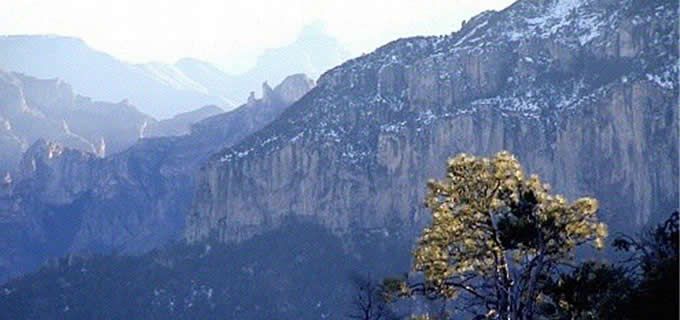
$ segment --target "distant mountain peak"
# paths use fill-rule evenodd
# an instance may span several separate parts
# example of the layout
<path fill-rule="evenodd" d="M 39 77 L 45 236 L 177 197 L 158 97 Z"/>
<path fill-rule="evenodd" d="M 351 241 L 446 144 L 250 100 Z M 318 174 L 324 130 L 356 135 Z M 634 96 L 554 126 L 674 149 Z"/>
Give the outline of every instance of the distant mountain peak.
<path fill-rule="evenodd" d="M 308 92 L 314 88 L 315 84 L 314 80 L 309 77 L 306 74 L 300 73 L 286 77 L 274 90 L 279 97 L 284 101 L 289 104 L 294 102 L 298 100 Z"/>
<path fill-rule="evenodd" d="M 314 79 L 325 70 L 340 63 L 348 57 L 347 51 L 332 37 L 326 33 L 321 23 L 315 23 L 304 28 L 294 42 L 283 47 L 267 50 L 258 58 L 255 67 L 242 74 L 228 74 L 217 66 L 199 59 L 188 57 L 180 59 L 174 64 L 154 63 L 130 64 L 92 48 L 79 38 L 54 35 L 20 35 L 0 36 L 0 68 L 23 73 L 40 78 L 60 78 L 71 84 L 75 92 L 98 100 L 111 101 L 129 100 L 145 112 L 159 118 L 168 118 L 204 105 L 215 104 L 230 109 L 243 102 L 251 90 L 258 87 L 263 81 L 278 83 L 292 73 L 307 73 Z"/>
<path fill-rule="evenodd" d="M 116 101 L 127 99 L 144 111 L 157 117 L 168 117 L 187 109 L 208 104 L 225 103 L 221 99 L 208 95 L 203 87 L 170 67 L 165 67 L 160 64 L 133 65 L 122 61 L 106 53 L 93 49 L 80 39 L 69 37 L 46 35 L 0 36 L 0 68 L 10 71 L 20 72 L 34 77 L 46 79 L 59 78 L 71 84 L 76 93 L 91 97 L 97 100 Z"/>
<path fill-rule="evenodd" d="M 324 22 L 320 21 L 316 21 L 311 23 L 304 26 L 299 33 L 297 39 L 303 39 L 323 37 L 330 37 L 327 32 L 326 26 Z"/>

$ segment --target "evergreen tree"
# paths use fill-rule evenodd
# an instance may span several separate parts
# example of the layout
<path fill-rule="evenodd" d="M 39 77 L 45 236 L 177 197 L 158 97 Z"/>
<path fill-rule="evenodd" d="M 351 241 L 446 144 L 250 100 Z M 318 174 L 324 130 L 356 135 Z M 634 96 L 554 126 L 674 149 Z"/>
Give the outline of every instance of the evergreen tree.
<path fill-rule="evenodd" d="M 582 198 L 570 203 L 563 196 L 549 194 L 549 188 L 536 176 L 526 177 L 518 161 L 509 152 L 501 152 L 490 158 L 480 158 L 464 154 L 449 160 L 446 177 L 441 181 L 429 181 L 426 205 L 432 212 L 432 224 L 423 231 L 414 254 L 414 270 L 424 274 L 424 283 L 404 284 L 399 288 L 402 294 L 423 294 L 429 298 L 454 299 L 467 311 L 479 316 L 495 319 L 534 319 L 537 303 L 544 298 L 547 279 L 554 274 L 560 265 L 572 262 L 574 248 L 590 242 L 600 249 L 607 233 L 606 226 L 598 221 L 596 199 Z"/>

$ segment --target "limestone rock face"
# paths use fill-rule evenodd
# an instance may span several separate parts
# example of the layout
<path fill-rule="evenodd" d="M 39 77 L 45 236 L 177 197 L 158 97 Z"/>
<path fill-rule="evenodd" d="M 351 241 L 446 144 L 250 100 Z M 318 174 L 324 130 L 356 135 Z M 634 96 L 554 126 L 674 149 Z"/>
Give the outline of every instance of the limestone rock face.
<path fill-rule="evenodd" d="M 340 234 L 353 230 L 379 229 L 415 233 L 428 219 L 422 204 L 426 179 L 442 176 L 447 158 L 461 152 L 487 156 L 504 149 L 515 153 L 530 172 L 539 174 L 558 192 L 572 199 L 578 196 L 595 196 L 601 202 L 601 213 L 614 231 L 633 231 L 670 213 L 678 204 L 678 38 L 676 5 L 671 1 L 618 1 L 562 0 L 542 1 L 522 0 L 499 12 L 485 12 L 470 20 L 460 31 L 443 37 L 420 37 L 398 40 L 324 73 L 313 90 L 266 128 L 217 154 L 202 168 L 185 235 L 191 242 L 215 236 L 224 241 L 240 241 L 278 226 L 289 215 L 310 217 Z"/>
<path fill-rule="evenodd" d="M 128 253 L 141 253 L 181 237 L 184 226 L 184 219 L 190 207 L 194 189 L 194 177 L 198 167 L 214 153 L 267 125 L 286 109 L 289 103 L 278 95 L 281 86 L 277 86 L 267 99 L 254 99 L 248 104 L 229 112 L 218 114 L 193 124 L 185 135 L 142 139 L 126 150 L 105 158 L 40 139 L 26 151 L 14 175 L 3 175 L 0 184 L 0 281 L 33 269 L 49 258 L 62 256 L 68 253 L 87 252 L 109 253 L 113 251 Z M 301 86 L 286 84 L 288 92 L 305 92 L 312 88 L 307 82 L 300 82 Z"/>

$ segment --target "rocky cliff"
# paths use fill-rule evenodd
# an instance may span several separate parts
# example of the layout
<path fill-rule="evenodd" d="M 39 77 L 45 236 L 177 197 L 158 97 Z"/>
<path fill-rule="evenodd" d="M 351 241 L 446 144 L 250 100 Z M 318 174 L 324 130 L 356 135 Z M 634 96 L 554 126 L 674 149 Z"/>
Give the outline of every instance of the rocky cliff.
<path fill-rule="evenodd" d="M 353 230 L 375 229 L 414 232 L 427 220 L 422 201 L 427 178 L 442 176 L 446 158 L 462 151 L 485 156 L 504 149 L 515 153 L 530 172 L 539 173 L 556 191 L 572 198 L 586 194 L 600 198 L 602 215 L 615 231 L 635 230 L 678 207 L 678 56 L 677 1 L 521 0 L 501 12 L 485 12 L 467 22 L 460 31 L 444 36 L 408 38 L 396 41 L 326 72 L 312 90 L 263 130 L 214 156 L 202 169 L 185 236 L 192 242 L 215 235 L 224 241 L 240 241 L 278 226 L 289 215 L 310 217 L 340 234 Z"/>
<path fill-rule="evenodd" d="M 186 216 L 194 193 L 194 176 L 199 166 L 212 154 L 239 141 L 271 122 L 291 103 L 312 88 L 314 82 L 301 75 L 293 75 L 273 89 L 266 85 L 267 94 L 230 112 L 218 114 L 194 124 L 190 133 L 182 136 L 144 139 L 123 152 L 104 158 L 49 142 L 40 140 L 28 149 L 20 163 L 18 174 L 6 177 L 0 184 L 0 280 L 34 269 L 47 259 L 74 252 L 109 252 L 140 253 L 182 236 Z"/>
<path fill-rule="evenodd" d="M 143 127 L 156 121 L 151 117 L 140 112 L 133 106 L 124 101 L 119 103 L 100 102 L 75 94 L 70 85 L 58 79 L 38 79 L 20 74 L 0 71 L 0 172 L 11 171 L 17 165 L 22 153 L 38 139 L 44 138 L 74 149 L 95 153 L 101 156 L 109 155 L 121 151 L 135 143 L 139 137 Z"/>

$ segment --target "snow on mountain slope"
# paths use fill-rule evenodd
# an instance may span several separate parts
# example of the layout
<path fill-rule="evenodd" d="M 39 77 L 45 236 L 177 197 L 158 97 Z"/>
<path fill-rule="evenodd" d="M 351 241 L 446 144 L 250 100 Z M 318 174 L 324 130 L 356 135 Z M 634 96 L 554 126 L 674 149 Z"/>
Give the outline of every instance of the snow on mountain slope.
<path fill-rule="evenodd" d="M 678 204 L 678 124 L 677 119 L 678 77 L 677 3 L 673 1 L 553 0 L 521 0 L 502 11 L 482 13 L 465 24 L 460 31 L 448 35 L 400 39 L 332 69 L 321 76 L 316 87 L 269 126 L 236 145 L 216 154 L 203 170 L 186 235 L 192 241 L 215 235 L 225 241 L 239 241 L 273 228 L 288 215 L 309 216 L 339 234 L 355 228 L 398 228 L 407 233 L 419 229 L 427 215 L 421 205 L 426 179 L 440 175 L 447 157 L 460 152 L 488 155 L 503 149 L 511 150 L 532 171 L 540 174 L 565 196 L 593 195 L 601 200 L 602 213 L 613 230 L 631 231 L 666 214 Z"/>

